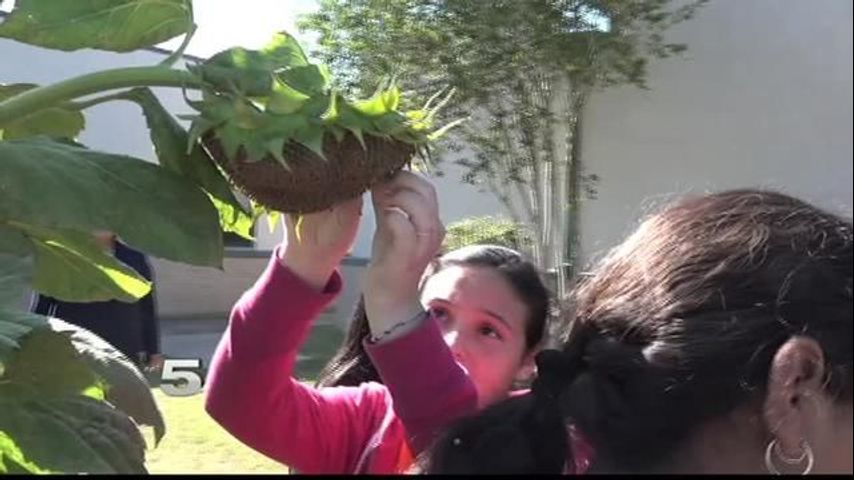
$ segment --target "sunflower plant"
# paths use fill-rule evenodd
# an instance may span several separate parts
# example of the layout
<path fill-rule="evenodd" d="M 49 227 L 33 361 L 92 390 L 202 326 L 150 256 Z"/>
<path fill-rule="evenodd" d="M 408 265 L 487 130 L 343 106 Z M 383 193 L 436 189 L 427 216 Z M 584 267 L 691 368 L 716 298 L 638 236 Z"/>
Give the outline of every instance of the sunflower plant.
<path fill-rule="evenodd" d="M 190 0 L 16 0 L 12 11 L 0 17 L 0 37 L 59 51 L 94 49 L 122 53 L 135 51 L 184 35 L 182 47 L 156 65 L 101 70 L 49 84 L 0 84 L 0 473 L 15 472 L 145 472 L 145 444 L 140 427 L 152 426 L 156 444 L 167 429 L 144 377 L 132 362 L 97 336 L 59 320 L 25 312 L 22 300 L 29 289 L 71 302 L 114 300 L 135 302 L 151 291 L 151 283 L 97 246 L 92 231 L 112 230 L 128 244 L 151 255 L 193 265 L 222 268 L 223 231 L 251 238 L 252 225 L 261 213 L 309 214 L 360 194 L 417 158 L 429 160 L 429 144 L 457 122 L 438 128 L 434 123 L 436 111 L 449 101 L 451 93 L 440 92 L 420 109 L 403 110 L 404 95 L 395 82 L 385 81 L 370 98 L 351 98 L 337 90 L 328 67 L 310 62 L 297 40 L 286 32 L 279 33 L 262 49 L 231 48 L 182 68 L 175 66 L 196 30 Z M 141 107 L 158 163 L 88 148 L 76 140 L 86 126 L 86 109 L 114 101 L 132 102 Z M 173 116 L 152 91 L 155 86 L 182 90 L 190 115 Z"/>

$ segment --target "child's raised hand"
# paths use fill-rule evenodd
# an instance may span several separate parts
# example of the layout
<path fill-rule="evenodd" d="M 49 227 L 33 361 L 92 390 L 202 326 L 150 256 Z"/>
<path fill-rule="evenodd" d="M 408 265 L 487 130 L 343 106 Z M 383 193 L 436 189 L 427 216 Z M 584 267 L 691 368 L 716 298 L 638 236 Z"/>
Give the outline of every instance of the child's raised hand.
<path fill-rule="evenodd" d="M 362 214 L 362 196 L 340 203 L 327 210 L 303 215 L 299 222 L 295 216 L 285 215 L 286 238 L 284 247 L 281 251 L 280 261 L 309 284 L 318 289 L 323 289 L 334 271 L 353 246 Z"/>
<path fill-rule="evenodd" d="M 441 246 L 446 231 L 439 217 L 438 201 L 435 190 L 430 182 L 422 176 L 406 171 L 400 171 L 392 180 L 373 188 L 372 197 L 377 223 L 377 229 L 374 236 L 372 258 L 368 269 L 364 290 L 366 311 L 373 335 L 379 335 L 395 324 L 405 320 L 421 311 L 418 288 L 422 274 Z"/>

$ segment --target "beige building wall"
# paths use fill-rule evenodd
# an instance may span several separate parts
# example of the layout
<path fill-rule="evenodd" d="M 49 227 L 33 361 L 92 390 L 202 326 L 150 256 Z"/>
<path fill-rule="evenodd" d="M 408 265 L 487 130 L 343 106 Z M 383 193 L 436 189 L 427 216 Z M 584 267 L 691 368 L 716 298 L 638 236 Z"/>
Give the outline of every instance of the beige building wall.
<path fill-rule="evenodd" d="M 598 199 L 585 201 L 580 213 L 582 258 L 597 257 L 633 229 L 640 217 L 676 194 L 745 187 L 767 187 L 781 190 L 850 216 L 852 207 L 852 1 L 839 0 L 712 0 L 690 21 L 674 28 L 668 38 L 689 45 L 686 58 L 653 62 L 649 70 L 648 91 L 625 87 L 594 94 L 584 112 L 581 153 L 586 172 L 599 175 Z"/>
<path fill-rule="evenodd" d="M 224 259 L 224 270 L 190 266 L 162 259 L 153 259 L 156 278 L 158 310 L 162 318 L 199 319 L 224 320 L 244 291 L 251 287 L 271 259 L 266 252 L 232 253 Z M 358 259 L 345 259 L 341 269 L 346 289 L 326 311 L 323 320 L 339 324 L 343 327 L 351 315 L 361 289 L 361 277 L 366 261 Z"/>

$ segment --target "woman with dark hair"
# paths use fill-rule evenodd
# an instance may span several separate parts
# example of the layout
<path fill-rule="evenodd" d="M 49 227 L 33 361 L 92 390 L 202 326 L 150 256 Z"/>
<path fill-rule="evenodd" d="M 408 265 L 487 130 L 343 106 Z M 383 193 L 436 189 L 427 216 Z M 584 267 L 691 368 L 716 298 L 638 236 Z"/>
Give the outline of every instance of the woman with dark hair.
<path fill-rule="evenodd" d="M 576 455 L 572 439 L 580 433 L 595 449 L 589 472 L 672 473 L 769 473 L 852 472 L 852 223 L 791 197 L 767 191 L 741 190 L 708 195 L 681 201 L 646 220 L 624 243 L 613 250 L 574 294 L 574 320 L 560 350 L 543 350 L 537 357 L 538 375 L 530 395 L 510 399 L 453 425 L 420 464 L 428 473 L 565 473 Z"/>

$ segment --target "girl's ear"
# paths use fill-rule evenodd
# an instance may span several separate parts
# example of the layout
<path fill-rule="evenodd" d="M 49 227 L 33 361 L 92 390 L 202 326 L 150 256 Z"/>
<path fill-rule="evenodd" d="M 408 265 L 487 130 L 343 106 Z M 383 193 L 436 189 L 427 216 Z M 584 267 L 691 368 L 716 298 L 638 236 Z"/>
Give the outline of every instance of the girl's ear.
<path fill-rule="evenodd" d="M 523 359 L 521 364 L 517 372 L 515 379 L 517 383 L 529 384 L 536 376 L 536 367 L 535 358 L 540 349 L 536 348 L 527 353 Z"/>

